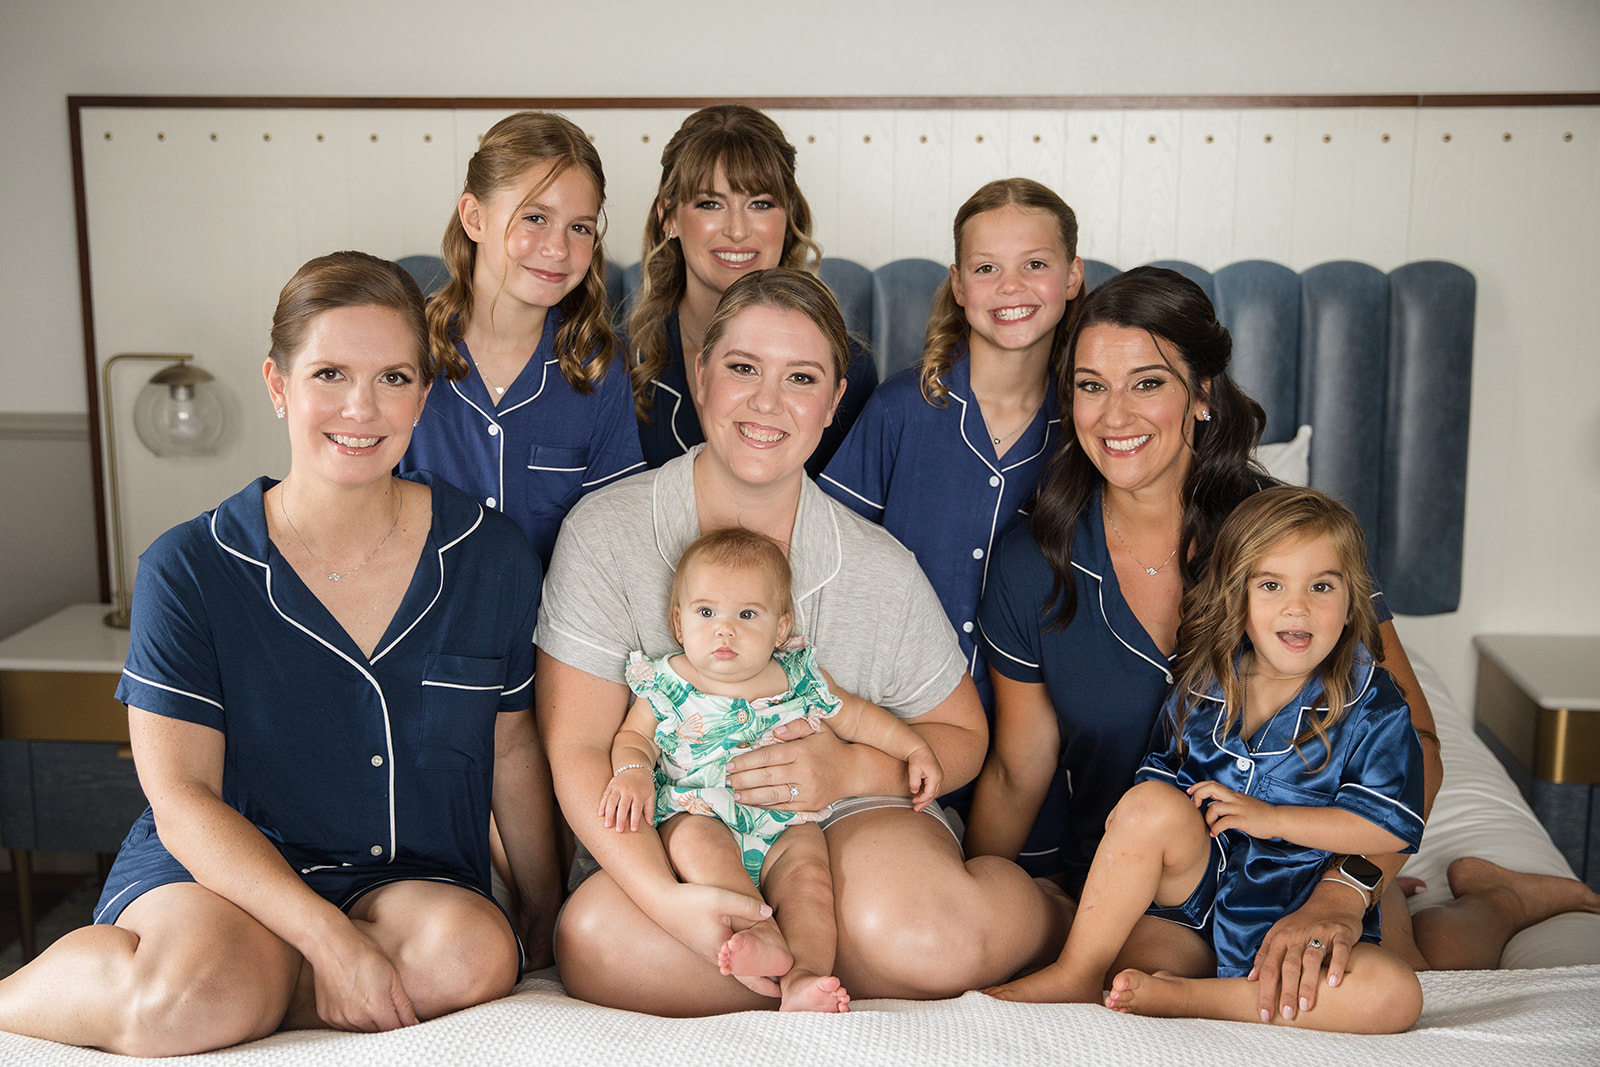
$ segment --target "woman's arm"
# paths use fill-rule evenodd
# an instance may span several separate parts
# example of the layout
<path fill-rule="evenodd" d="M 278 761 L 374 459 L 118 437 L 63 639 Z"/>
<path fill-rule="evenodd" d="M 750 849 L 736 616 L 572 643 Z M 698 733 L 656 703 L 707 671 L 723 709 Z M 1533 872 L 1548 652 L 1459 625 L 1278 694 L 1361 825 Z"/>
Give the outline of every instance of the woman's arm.
<path fill-rule="evenodd" d="M 713 964 L 728 935 L 727 920 L 730 916 L 754 922 L 764 917 L 761 900 L 718 888 L 679 884 L 653 827 L 642 827 L 638 833 L 603 832 L 596 806 L 612 776 L 610 758 L 613 740 L 629 706 L 630 692 L 623 683 L 598 677 L 557 660 L 541 649 L 538 653 L 536 703 L 539 725 L 547 744 L 557 799 L 575 834 L 628 897 L 660 928 Z"/>
<path fill-rule="evenodd" d="M 553 963 L 552 938 L 564 880 L 555 826 L 555 809 L 550 770 L 531 709 L 500 714 L 496 721 L 492 808 L 518 898 L 516 914 L 530 969 L 542 968 Z"/>
<path fill-rule="evenodd" d="M 846 745 L 830 730 L 813 731 L 800 720 L 773 731 L 784 744 L 765 746 L 729 761 L 730 780 L 741 802 L 763 807 L 791 810 L 814 810 L 850 796 L 910 796 L 905 762 L 869 745 Z M 971 679 L 963 674 L 955 688 L 938 705 L 919 716 L 902 720 L 931 747 L 944 773 L 946 790 L 969 782 L 980 767 L 988 737 L 983 711 Z M 799 792 L 791 794 L 791 783 Z"/>
<path fill-rule="evenodd" d="M 964 843 L 968 855 L 993 855 L 1015 861 L 1035 821 L 1057 767 L 1060 750 L 1059 724 L 1044 684 L 1019 682 L 991 669 L 990 676 L 995 692 L 995 722 L 991 747 L 976 784 Z"/>
<path fill-rule="evenodd" d="M 339 909 L 311 890 L 258 829 L 221 798 L 225 745 L 224 735 L 215 729 L 129 707 L 130 736 L 140 783 L 151 805 L 162 843 L 202 886 L 232 902 L 301 953 L 313 968 L 318 1013 L 331 1027 L 348 1030 L 388 1030 L 418 1022 L 392 962 Z"/>
<path fill-rule="evenodd" d="M 1394 624 L 1391 619 L 1380 625 L 1384 666 L 1401 690 L 1409 708 L 1412 724 L 1422 744 L 1424 785 L 1423 818 L 1427 818 L 1442 783 L 1442 765 L 1440 744 L 1431 707 L 1400 640 Z M 1398 862 L 1392 871 L 1386 869 L 1386 882 L 1399 870 Z"/>

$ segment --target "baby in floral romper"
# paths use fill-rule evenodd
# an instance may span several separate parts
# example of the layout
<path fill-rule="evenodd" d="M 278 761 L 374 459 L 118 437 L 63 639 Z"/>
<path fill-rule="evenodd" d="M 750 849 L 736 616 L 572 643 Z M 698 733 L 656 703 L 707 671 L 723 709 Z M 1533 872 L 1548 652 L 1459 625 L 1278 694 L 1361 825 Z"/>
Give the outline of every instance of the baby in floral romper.
<path fill-rule="evenodd" d="M 820 821 L 828 812 L 804 810 L 797 785 L 789 784 L 790 806 L 764 809 L 741 803 L 726 781 L 728 759 L 773 741 L 774 728 L 804 717 L 816 728 L 825 717 L 833 734 L 847 741 L 869 744 L 907 763 L 913 807 L 921 811 L 939 792 L 943 770 L 927 742 L 892 714 L 853 695 L 834 691 L 804 640 L 791 641 L 791 573 L 782 547 L 764 535 L 735 527 L 706 535 L 687 547 L 679 562 L 671 589 L 670 623 L 685 652 L 650 660 L 635 651 L 627 668 L 627 682 L 638 696 L 612 745 L 614 775 L 601 798 L 599 813 L 606 827 L 635 832 L 647 817 L 656 827 L 670 862 L 683 881 L 717 886 L 765 899 L 781 917 L 734 929 L 720 951 L 720 969 L 759 993 L 781 996 L 781 1010 L 847 1011 L 849 995 L 832 971 L 836 937 L 832 881 Z"/>

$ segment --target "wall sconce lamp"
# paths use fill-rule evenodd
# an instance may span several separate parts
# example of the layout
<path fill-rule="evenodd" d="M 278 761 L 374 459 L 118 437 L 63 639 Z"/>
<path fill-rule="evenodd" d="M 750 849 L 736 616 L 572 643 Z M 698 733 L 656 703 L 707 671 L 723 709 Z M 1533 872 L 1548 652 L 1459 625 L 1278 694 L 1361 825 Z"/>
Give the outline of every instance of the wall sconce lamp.
<path fill-rule="evenodd" d="M 128 629 L 131 594 L 124 577 L 124 553 L 111 379 L 113 366 L 122 361 L 158 361 L 170 364 L 154 374 L 135 399 L 133 420 L 136 435 L 153 454 L 161 457 L 210 453 L 219 442 L 226 419 L 213 387 L 205 387 L 214 377 L 194 364 L 190 354 L 127 353 L 114 356 L 103 364 L 101 394 L 105 401 L 105 430 L 110 489 L 113 563 L 115 568 L 114 609 L 105 616 L 105 623 L 113 628 Z"/>

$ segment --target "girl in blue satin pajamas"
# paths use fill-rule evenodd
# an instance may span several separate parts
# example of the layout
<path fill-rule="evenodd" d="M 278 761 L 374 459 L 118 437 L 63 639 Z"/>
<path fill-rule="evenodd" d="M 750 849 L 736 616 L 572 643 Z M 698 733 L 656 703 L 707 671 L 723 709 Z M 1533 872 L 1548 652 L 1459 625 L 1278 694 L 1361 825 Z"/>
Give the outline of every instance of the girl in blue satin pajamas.
<path fill-rule="evenodd" d="M 1313 489 L 1279 486 L 1258 493 L 1236 508 L 1219 533 L 1210 571 L 1184 598 L 1178 641 L 1179 680 L 1159 716 L 1150 754 L 1106 824 L 1066 946 L 1056 964 L 991 992 L 1008 999 L 1099 1001 L 1105 975 L 1142 913 L 1194 927 L 1211 941 L 1217 956 L 1216 979 L 1191 979 L 1126 970 L 1113 977 L 1105 1005 L 1124 1012 L 1262 1021 L 1349 1032 L 1391 1032 L 1407 1028 L 1421 1014 L 1421 989 L 1409 966 L 1379 947 L 1375 896 L 1343 984 L 1320 995 L 1315 1010 L 1261 1015 L 1251 971 L 1256 951 L 1273 923 L 1302 904 L 1328 872 L 1336 855 L 1416 851 L 1423 831 L 1421 752 L 1404 697 L 1368 651 L 1381 648 L 1359 523 L 1346 507 Z M 1315 939 L 1308 952 L 1326 951 Z"/>

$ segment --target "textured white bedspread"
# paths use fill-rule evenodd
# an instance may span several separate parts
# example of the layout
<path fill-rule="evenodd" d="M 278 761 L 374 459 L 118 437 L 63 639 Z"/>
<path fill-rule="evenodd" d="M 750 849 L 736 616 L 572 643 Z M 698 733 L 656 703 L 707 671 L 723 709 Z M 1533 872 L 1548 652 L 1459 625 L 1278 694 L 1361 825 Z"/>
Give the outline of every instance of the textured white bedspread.
<path fill-rule="evenodd" d="M 1259 1025 L 1127 1017 L 1095 1006 L 1006 1004 L 975 993 L 944 1002 L 861 1001 L 845 1016 L 751 1013 L 694 1020 L 667 1020 L 597 1007 L 567 998 L 554 980 L 526 978 L 512 997 L 399 1032 L 375 1035 L 291 1032 L 206 1056 L 177 1058 L 166 1062 L 224 1067 L 303 1067 L 310 1064 L 385 1067 L 461 1064 L 663 1065 L 806 1064 L 896 1065 L 1081 1064 L 1131 1065 L 1253 1063 L 1427 1065 L 1585 1065 L 1600 1063 L 1600 964 L 1573 968 L 1488 972 L 1441 972 L 1422 976 L 1426 1010 L 1414 1030 L 1391 1038 L 1312 1034 Z M 109 1062 L 104 1054 L 0 1034 L 0 1062 L 81 1067 Z"/>

